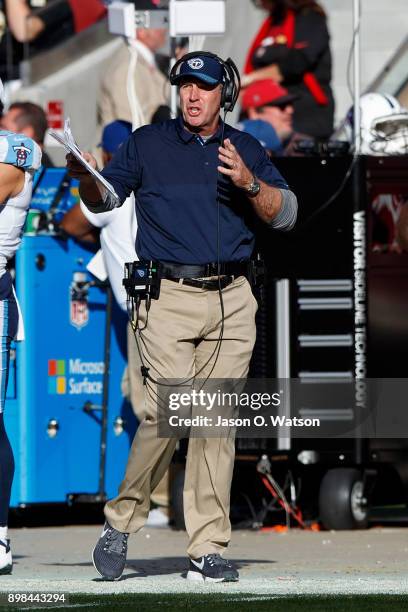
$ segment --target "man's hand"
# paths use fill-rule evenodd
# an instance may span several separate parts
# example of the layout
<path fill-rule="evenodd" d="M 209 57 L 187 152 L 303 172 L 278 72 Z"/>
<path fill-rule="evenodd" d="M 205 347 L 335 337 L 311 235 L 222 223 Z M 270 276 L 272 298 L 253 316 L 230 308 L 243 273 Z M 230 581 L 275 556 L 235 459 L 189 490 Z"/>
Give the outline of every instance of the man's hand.
<path fill-rule="evenodd" d="M 228 166 L 218 166 L 218 170 L 223 174 L 229 176 L 236 187 L 244 189 L 248 189 L 252 183 L 253 175 L 244 163 L 235 146 L 231 143 L 230 139 L 225 139 L 224 146 L 219 146 L 219 160 Z"/>
<path fill-rule="evenodd" d="M 280 84 L 283 80 L 283 76 L 280 70 L 278 65 L 272 63 L 271 65 L 255 70 L 248 74 L 243 76 L 241 80 L 241 86 L 244 88 L 256 81 L 261 80 L 271 79 Z"/>
<path fill-rule="evenodd" d="M 78 179 L 80 183 L 79 188 L 80 197 L 91 211 L 93 206 L 100 206 L 104 199 L 105 193 L 105 189 L 99 181 L 96 181 L 94 178 L 70 152 L 66 157 L 66 164 L 69 176 L 74 179 Z M 95 169 L 97 169 L 97 163 L 95 158 L 89 153 L 86 152 L 82 154 L 86 161 Z"/>
<path fill-rule="evenodd" d="M 94 182 L 93 178 L 80 162 L 69 152 L 66 156 L 66 164 L 69 175 L 72 178 L 77 179 L 81 182 Z M 87 152 L 83 152 L 82 154 L 85 160 L 95 169 L 97 169 L 97 164 L 96 160 L 93 155 Z"/>
<path fill-rule="evenodd" d="M 218 166 L 219 172 L 230 177 L 236 187 L 246 190 L 251 186 L 254 176 L 244 163 L 235 146 L 231 143 L 230 139 L 225 139 L 224 146 L 219 147 L 219 159 L 228 167 Z M 280 210 L 282 205 L 282 195 L 280 190 L 267 184 L 260 180 L 261 189 L 257 195 L 249 198 L 256 213 L 263 221 L 270 223 L 276 217 Z"/>

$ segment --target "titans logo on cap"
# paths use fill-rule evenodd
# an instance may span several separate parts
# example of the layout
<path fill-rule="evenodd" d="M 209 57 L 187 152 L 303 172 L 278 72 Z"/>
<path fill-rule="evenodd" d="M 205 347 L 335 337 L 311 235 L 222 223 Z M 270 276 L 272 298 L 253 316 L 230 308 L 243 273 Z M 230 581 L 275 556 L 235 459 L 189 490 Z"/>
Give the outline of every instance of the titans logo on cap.
<path fill-rule="evenodd" d="M 178 84 L 183 78 L 193 77 L 211 85 L 214 85 L 222 83 L 224 79 L 224 67 L 216 57 L 205 55 L 200 55 L 199 51 L 196 55 L 190 56 L 181 62 L 179 68 L 179 72 L 172 76 L 172 84 Z"/>
<path fill-rule="evenodd" d="M 202 59 L 198 57 L 197 58 L 193 58 L 187 61 L 188 64 L 192 69 L 197 70 L 201 69 L 204 65 L 204 63 Z"/>

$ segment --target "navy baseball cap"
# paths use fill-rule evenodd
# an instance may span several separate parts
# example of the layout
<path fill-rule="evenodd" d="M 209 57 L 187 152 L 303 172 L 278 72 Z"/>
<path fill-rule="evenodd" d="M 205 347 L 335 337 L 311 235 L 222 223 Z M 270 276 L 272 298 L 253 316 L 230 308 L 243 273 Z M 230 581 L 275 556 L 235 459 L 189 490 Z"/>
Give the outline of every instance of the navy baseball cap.
<path fill-rule="evenodd" d="M 224 78 L 224 69 L 218 60 L 212 57 L 201 55 L 197 51 L 197 55 L 190 58 L 181 63 L 178 73 L 173 80 L 173 84 L 179 84 L 181 80 L 187 77 L 194 77 L 202 81 L 211 85 L 214 85 L 222 83 Z"/>
<path fill-rule="evenodd" d="M 258 140 L 263 147 L 274 152 L 279 152 L 282 148 L 282 144 L 273 126 L 264 120 L 258 119 L 253 120 L 247 119 L 237 124 L 236 128 L 251 135 Z"/>
<path fill-rule="evenodd" d="M 101 143 L 99 145 L 108 153 L 114 154 L 125 140 L 129 137 L 132 132 L 132 126 L 130 122 L 120 120 L 116 120 L 106 125 L 103 130 Z"/>

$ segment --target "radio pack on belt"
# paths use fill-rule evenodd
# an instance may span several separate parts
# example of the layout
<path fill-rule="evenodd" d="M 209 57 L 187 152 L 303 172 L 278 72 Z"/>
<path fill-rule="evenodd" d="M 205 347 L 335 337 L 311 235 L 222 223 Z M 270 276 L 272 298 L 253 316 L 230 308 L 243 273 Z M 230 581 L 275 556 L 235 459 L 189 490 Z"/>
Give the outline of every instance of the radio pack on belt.
<path fill-rule="evenodd" d="M 129 299 L 136 299 L 143 300 L 158 299 L 160 294 L 160 279 L 156 263 L 152 261 L 147 262 L 135 261 L 125 263 L 124 270 L 125 276 L 123 280 L 123 285 L 127 293 Z"/>
<path fill-rule="evenodd" d="M 263 287 L 265 283 L 265 278 L 266 272 L 264 262 L 258 253 L 257 258 L 250 260 L 248 267 L 248 275 L 247 277 L 252 289 L 257 288 Z"/>

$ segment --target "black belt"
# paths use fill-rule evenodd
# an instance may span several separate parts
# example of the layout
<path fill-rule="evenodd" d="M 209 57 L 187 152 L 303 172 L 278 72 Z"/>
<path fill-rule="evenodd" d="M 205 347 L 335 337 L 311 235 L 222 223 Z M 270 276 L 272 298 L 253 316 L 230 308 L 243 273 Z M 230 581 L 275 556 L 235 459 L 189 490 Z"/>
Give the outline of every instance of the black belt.
<path fill-rule="evenodd" d="M 235 276 L 224 276 L 216 279 L 202 279 L 202 280 L 186 278 L 181 279 L 171 278 L 166 278 L 168 280 L 188 286 L 194 287 L 207 290 L 214 291 L 221 289 L 223 289 L 231 284 L 234 280 Z"/>
<path fill-rule="evenodd" d="M 172 280 L 195 278 L 204 278 L 218 276 L 232 276 L 237 277 L 242 275 L 247 276 L 249 269 L 249 261 L 244 262 L 221 262 L 218 269 L 218 262 L 200 265 L 189 265 L 166 262 L 159 262 L 158 267 L 160 277 Z"/>

